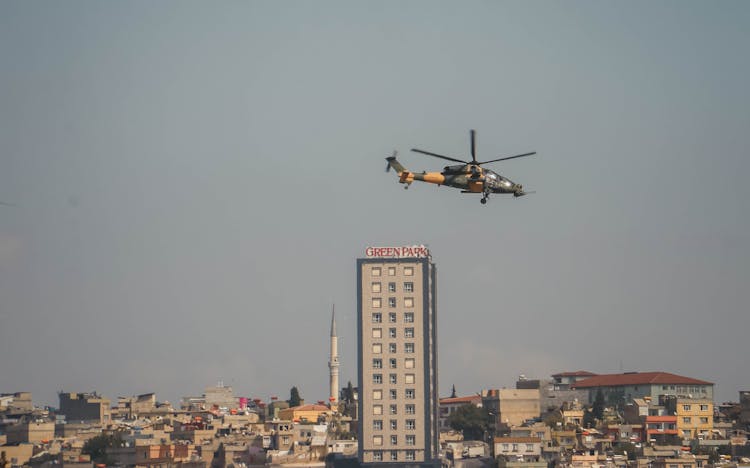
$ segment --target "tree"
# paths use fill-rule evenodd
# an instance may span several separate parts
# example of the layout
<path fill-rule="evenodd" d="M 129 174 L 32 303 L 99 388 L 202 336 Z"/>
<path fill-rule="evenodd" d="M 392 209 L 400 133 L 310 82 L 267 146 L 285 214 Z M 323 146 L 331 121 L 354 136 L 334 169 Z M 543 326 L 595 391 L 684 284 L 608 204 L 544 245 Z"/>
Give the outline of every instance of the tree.
<path fill-rule="evenodd" d="M 483 440 L 485 434 L 489 427 L 489 415 L 486 409 L 478 407 L 470 403 L 468 403 L 458 407 L 448 418 L 448 423 L 452 429 L 462 432 L 465 440 Z"/>
<path fill-rule="evenodd" d="M 354 392 L 353 387 L 351 381 L 349 381 L 346 388 L 341 390 L 341 395 L 339 408 L 339 412 L 344 416 L 355 418 L 356 414 L 356 407 L 357 403 L 354 398 Z"/>
<path fill-rule="evenodd" d="M 122 439 L 120 434 L 101 434 L 86 441 L 82 449 L 82 453 L 90 455 L 92 460 L 96 463 L 101 463 L 109 465 L 112 464 L 112 460 L 108 457 L 106 452 L 107 448 L 122 447 Z"/>
<path fill-rule="evenodd" d="M 601 388 L 599 388 L 596 394 L 591 411 L 593 417 L 597 420 L 602 421 L 603 417 L 605 405 L 605 399 Z"/>
<path fill-rule="evenodd" d="M 590 428 L 596 426 L 596 419 L 593 414 L 593 409 L 589 408 L 585 408 L 584 411 L 583 419 L 582 423 L 583 427 L 588 428 Z"/>
<path fill-rule="evenodd" d="M 301 402 L 301 398 L 298 390 L 296 386 L 293 386 L 290 391 L 290 398 L 286 401 L 289 403 L 290 407 L 293 407 L 300 406 Z"/>
<path fill-rule="evenodd" d="M 546 415 L 543 420 L 544 424 L 553 429 L 557 429 L 559 424 L 561 428 L 563 421 L 562 413 L 558 410 L 555 411 L 551 412 Z"/>

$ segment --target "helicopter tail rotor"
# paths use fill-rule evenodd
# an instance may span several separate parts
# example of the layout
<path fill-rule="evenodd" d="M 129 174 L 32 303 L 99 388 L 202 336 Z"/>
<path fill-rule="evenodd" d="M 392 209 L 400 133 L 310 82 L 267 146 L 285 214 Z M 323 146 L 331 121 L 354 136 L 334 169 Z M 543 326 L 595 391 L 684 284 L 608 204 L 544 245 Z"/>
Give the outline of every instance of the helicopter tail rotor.
<path fill-rule="evenodd" d="M 385 171 L 386 173 L 390 172 L 390 170 L 392 166 L 392 162 L 396 160 L 397 152 L 398 151 L 394 150 L 392 156 L 386 158 L 387 162 L 386 168 Z"/>
<path fill-rule="evenodd" d="M 392 168 L 400 175 L 404 173 L 408 172 L 404 166 L 396 159 L 397 151 L 394 150 L 393 155 L 389 157 L 385 158 L 387 162 L 386 171 L 387 172 Z"/>

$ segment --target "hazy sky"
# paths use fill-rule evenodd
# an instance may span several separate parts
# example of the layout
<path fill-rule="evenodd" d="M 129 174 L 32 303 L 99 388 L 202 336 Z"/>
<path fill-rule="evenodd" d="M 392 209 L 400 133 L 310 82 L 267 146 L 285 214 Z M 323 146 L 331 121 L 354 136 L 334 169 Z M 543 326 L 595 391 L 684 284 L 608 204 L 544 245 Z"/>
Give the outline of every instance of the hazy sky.
<path fill-rule="evenodd" d="M 293 384 L 308 401 L 327 398 L 329 321 L 332 302 L 336 304 L 341 354 L 341 383 L 356 379 L 355 262 L 367 245 L 429 244 L 438 268 L 440 394 L 447 395 L 453 383 L 462 395 L 513 384 L 519 373 L 538 379 L 560 371 L 666 371 L 716 382 L 716 401 L 738 400 L 737 390 L 750 388 L 750 207 L 750 3 L 745 1 L 541 2 L 36 2 L 0 1 L 0 201 L 16 206 L 0 205 L 0 392 L 31 391 L 37 404 L 57 404 L 56 391 L 97 391 L 110 398 L 154 391 L 161 401 L 197 394 L 221 379 L 243 396 L 287 398 Z M 467 158 L 469 128 L 477 129 L 479 160 L 537 150 L 538 155 L 491 166 L 537 194 L 518 199 L 496 195 L 483 207 L 477 196 L 417 183 L 405 192 L 382 159 L 396 149 L 404 165 L 418 171 L 440 169 L 445 162 L 407 151 L 412 147 Z"/>

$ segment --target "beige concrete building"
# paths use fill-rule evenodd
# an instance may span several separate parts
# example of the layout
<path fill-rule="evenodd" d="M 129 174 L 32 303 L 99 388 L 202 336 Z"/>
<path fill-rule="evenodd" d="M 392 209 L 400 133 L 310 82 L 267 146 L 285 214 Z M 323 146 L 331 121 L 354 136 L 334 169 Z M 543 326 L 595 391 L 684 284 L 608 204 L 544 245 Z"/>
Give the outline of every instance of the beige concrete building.
<path fill-rule="evenodd" d="M 137 418 L 142 415 L 153 412 L 156 407 L 156 395 L 153 393 L 148 393 L 135 396 L 125 397 L 118 397 L 117 408 L 117 412 L 120 417 Z"/>
<path fill-rule="evenodd" d="M 7 444 L 32 443 L 37 443 L 53 439 L 55 435 L 55 422 L 23 422 L 6 427 Z"/>
<path fill-rule="evenodd" d="M 484 406 L 488 411 L 494 423 L 496 429 L 521 425 L 524 421 L 540 417 L 540 393 L 539 389 L 494 389 L 481 392 Z"/>
<path fill-rule="evenodd" d="M 0 411 L 6 412 L 10 415 L 23 414 L 32 412 L 33 410 L 32 396 L 30 392 L 16 392 L 14 393 L 8 393 L 0 394 Z"/>
<path fill-rule="evenodd" d="M 366 258 L 357 259 L 359 399 L 359 462 L 366 466 L 439 466 L 436 327 L 436 269 L 425 246 L 410 247 L 366 248 Z"/>
<path fill-rule="evenodd" d="M 542 440 L 537 437 L 496 437 L 494 440 L 494 453 L 496 457 L 501 456 L 531 461 L 539 461 L 542 451 Z"/>
<path fill-rule="evenodd" d="M 111 422 L 111 415 L 110 400 L 102 397 L 95 393 L 69 393 L 59 392 L 59 399 L 60 407 L 59 414 L 65 415 L 66 421 L 70 423 L 83 421 L 104 424 Z"/>

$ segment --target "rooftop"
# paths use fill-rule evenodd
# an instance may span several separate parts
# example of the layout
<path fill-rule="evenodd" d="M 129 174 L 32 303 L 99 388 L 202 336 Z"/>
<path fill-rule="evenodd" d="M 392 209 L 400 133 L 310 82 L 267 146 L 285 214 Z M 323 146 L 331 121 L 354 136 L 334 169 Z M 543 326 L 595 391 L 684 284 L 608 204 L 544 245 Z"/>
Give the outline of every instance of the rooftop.
<path fill-rule="evenodd" d="M 710 382 L 677 375 L 665 372 L 634 372 L 632 373 L 614 374 L 598 375 L 579 381 L 571 386 L 574 388 L 610 387 L 617 386 L 642 385 L 658 384 L 681 385 L 714 385 Z"/>
<path fill-rule="evenodd" d="M 569 372 L 565 372 L 554 374 L 553 373 L 552 377 L 590 377 L 598 375 L 596 374 L 591 372 L 580 370 L 578 371 Z"/>
<path fill-rule="evenodd" d="M 441 398 L 439 401 L 440 404 L 453 404 L 470 403 L 474 403 L 481 402 L 481 395 L 473 395 L 471 396 L 458 397 L 450 398 Z"/>

